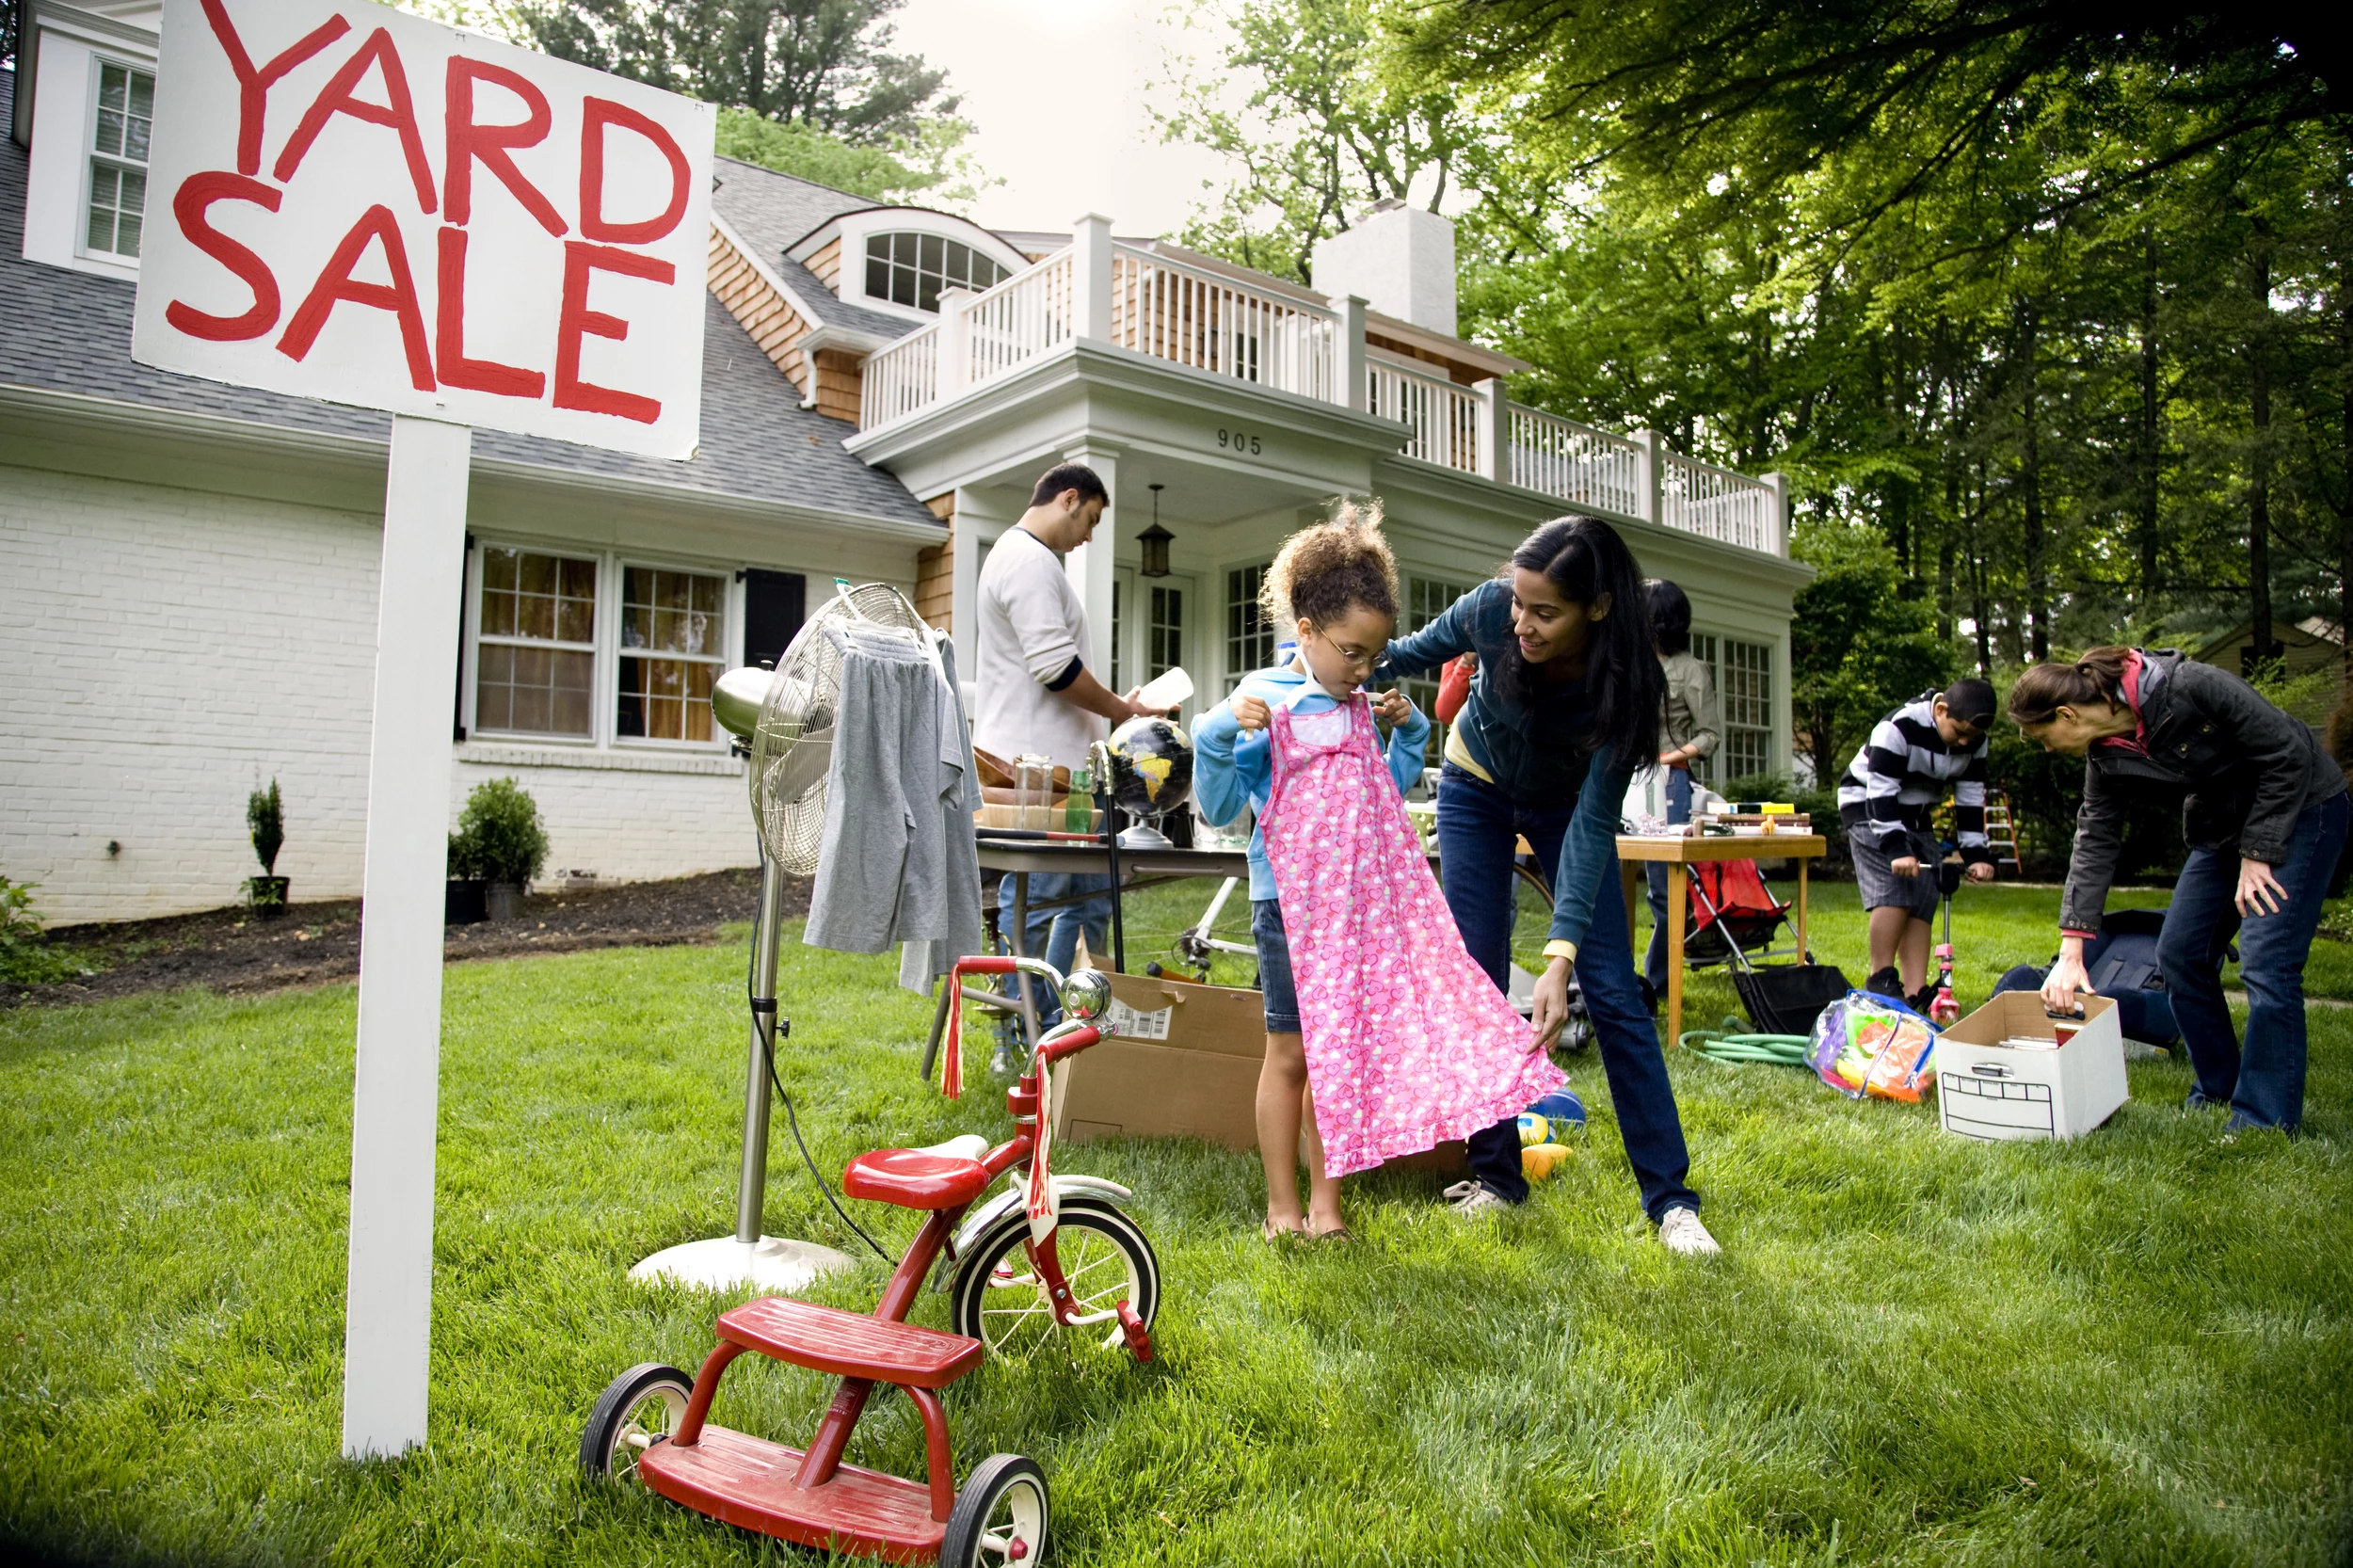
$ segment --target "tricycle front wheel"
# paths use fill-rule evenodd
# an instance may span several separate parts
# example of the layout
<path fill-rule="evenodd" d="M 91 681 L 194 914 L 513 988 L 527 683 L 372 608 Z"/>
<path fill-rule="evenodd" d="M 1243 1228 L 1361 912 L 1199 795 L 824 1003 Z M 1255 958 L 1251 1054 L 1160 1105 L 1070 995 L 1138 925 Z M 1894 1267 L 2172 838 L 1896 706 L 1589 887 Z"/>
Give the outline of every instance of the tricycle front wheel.
<path fill-rule="evenodd" d="M 1156 1315 L 1160 1285 L 1156 1255 L 1141 1227 L 1114 1205 L 1091 1195 L 1063 1198 L 1056 1251 L 1078 1314 L 1094 1320 L 1080 1330 L 1110 1349 L 1120 1349 L 1126 1338 L 1115 1308 L 1125 1300 L 1147 1332 Z M 1030 1234 L 1027 1216 L 1016 1208 L 989 1228 L 961 1260 L 952 1289 L 952 1323 L 956 1332 L 983 1341 L 989 1354 L 1020 1358 L 1061 1333 L 1046 1287 L 1032 1265 L 1025 1245 Z"/>

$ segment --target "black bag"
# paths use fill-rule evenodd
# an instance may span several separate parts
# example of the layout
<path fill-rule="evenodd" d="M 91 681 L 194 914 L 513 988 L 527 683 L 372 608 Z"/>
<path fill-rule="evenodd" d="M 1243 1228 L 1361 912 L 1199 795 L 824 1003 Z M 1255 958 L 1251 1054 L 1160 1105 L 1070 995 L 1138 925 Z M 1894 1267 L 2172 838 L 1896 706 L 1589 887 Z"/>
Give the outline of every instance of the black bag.
<path fill-rule="evenodd" d="M 1760 1032 L 1788 1035 L 1808 1035 L 1825 1006 L 1848 994 L 1851 984 L 1837 967 L 1810 962 L 1797 965 L 1736 968 L 1732 979 L 1743 1007 Z"/>

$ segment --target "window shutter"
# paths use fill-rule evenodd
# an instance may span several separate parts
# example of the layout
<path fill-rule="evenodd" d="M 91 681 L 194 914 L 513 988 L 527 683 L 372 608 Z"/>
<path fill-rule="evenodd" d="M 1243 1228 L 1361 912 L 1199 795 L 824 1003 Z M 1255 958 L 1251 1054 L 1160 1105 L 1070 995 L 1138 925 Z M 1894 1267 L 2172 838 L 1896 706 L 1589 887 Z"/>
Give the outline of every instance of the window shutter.
<path fill-rule="evenodd" d="M 778 662 L 802 625 L 806 615 L 806 578 L 801 574 L 750 568 L 745 571 L 744 658 L 747 664 Z"/>

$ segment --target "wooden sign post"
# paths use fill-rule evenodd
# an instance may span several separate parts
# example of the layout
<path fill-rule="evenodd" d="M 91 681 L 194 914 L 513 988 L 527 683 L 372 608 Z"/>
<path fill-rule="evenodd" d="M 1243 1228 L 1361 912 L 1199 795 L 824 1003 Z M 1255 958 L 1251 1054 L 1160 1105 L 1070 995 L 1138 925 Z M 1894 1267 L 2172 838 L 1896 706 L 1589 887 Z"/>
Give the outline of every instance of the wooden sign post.
<path fill-rule="evenodd" d="M 352 1457 L 395 1453 L 425 1442 L 445 840 L 450 812 L 451 730 L 472 427 L 481 426 L 680 461 L 693 456 L 698 432 L 713 109 L 696 103 L 359 0 L 166 0 L 134 356 L 143 364 L 216 380 L 391 412 L 356 1050 L 343 1450 Z"/>

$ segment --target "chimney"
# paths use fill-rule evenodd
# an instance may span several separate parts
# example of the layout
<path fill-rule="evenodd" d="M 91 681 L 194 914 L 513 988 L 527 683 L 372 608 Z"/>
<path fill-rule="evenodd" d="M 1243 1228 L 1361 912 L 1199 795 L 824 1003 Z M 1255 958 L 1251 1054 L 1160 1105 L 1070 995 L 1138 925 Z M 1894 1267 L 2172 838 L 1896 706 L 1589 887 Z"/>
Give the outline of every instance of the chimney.
<path fill-rule="evenodd" d="M 1353 228 L 1318 242 L 1311 255 L 1312 287 L 1330 297 L 1356 295 L 1366 298 L 1373 310 L 1450 337 L 1457 333 L 1454 232 L 1450 219 L 1391 199 L 1377 202 Z"/>

